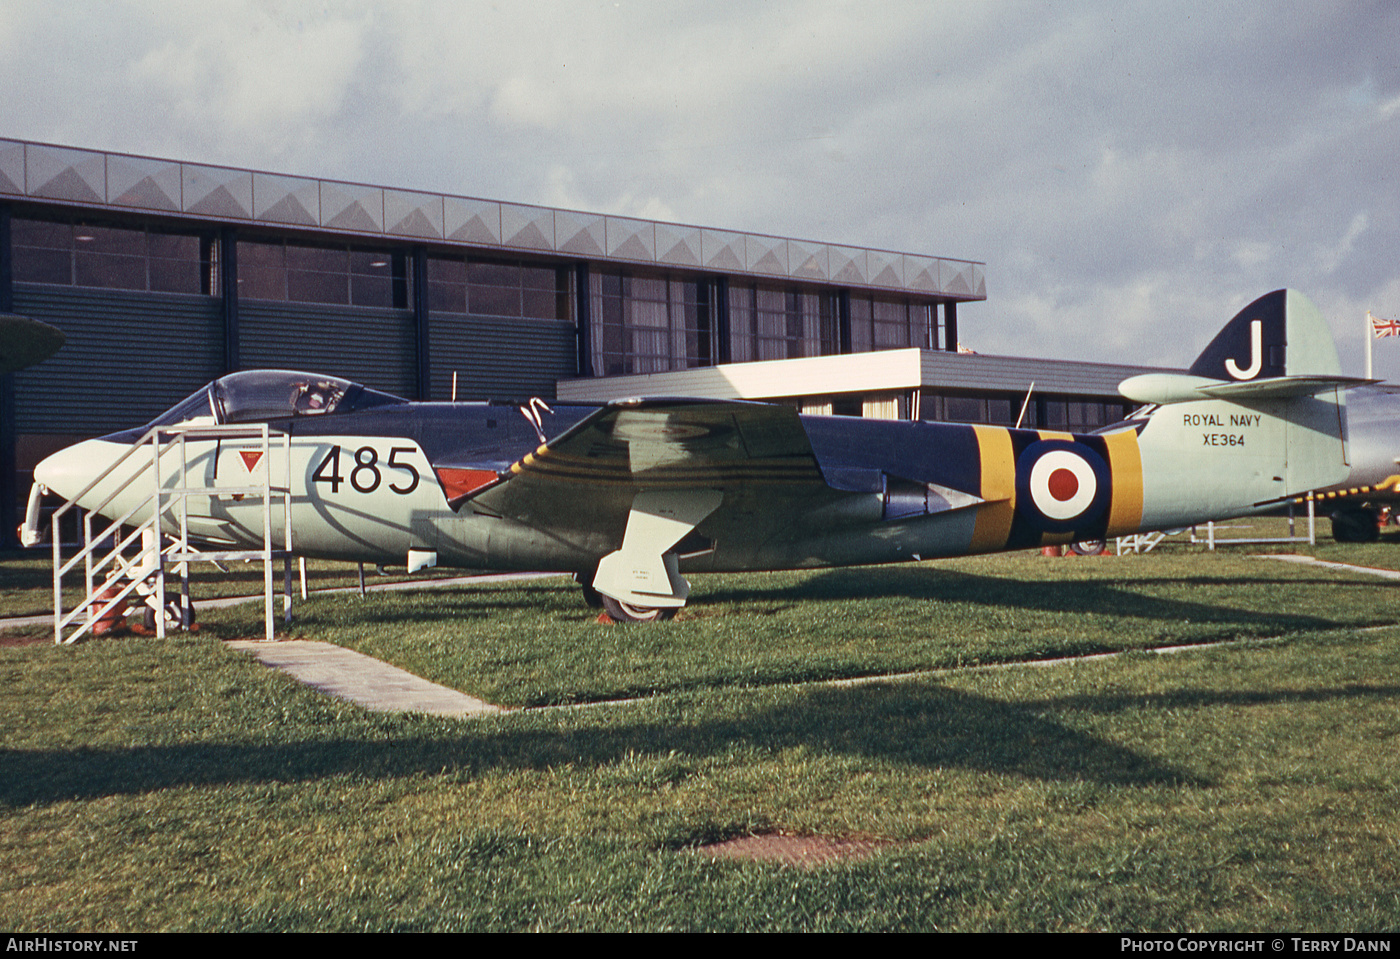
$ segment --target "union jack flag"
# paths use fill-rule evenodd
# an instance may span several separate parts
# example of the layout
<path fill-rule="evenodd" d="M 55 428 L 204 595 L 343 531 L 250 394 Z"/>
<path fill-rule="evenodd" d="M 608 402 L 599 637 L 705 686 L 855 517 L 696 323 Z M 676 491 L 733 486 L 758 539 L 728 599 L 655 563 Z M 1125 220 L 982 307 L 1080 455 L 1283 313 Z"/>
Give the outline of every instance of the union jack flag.
<path fill-rule="evenodd" d="M 1374 338 L 1400 335 L 1400 320 L 1378 318 L 1367 312 Z"/>

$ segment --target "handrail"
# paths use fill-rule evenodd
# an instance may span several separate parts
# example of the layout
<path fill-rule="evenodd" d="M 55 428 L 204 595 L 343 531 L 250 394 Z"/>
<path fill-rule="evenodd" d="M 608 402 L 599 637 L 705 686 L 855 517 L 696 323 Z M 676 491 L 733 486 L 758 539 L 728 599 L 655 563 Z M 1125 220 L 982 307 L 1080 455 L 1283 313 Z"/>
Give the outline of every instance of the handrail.
<path fill-rule="evenodd" d="M 190 560 L 225 558 L 230 552 L 190 549 L 188 497 L 193 496 L 227 495 L 260 497 L 263 517 L 261 558 L 264 565 L 265 634 L 268 641 L 274 637 L 271 560 L 280 556 L 289 563 L 292 552 L 291 505 L 291 447 L 289 434 L 277 431 L 283 442 L 285 475 L 281 486 L 272 483 L 271 429 L 267 424 L 252 425 L 160 426 L 148 430 L 76 494 L 52 512 L 54 572 L 54 623 L 56 644 L 71 644 L 95 628 L 101 619 L 120 606 L 133 591 L 140 591 L 148 604 L 154 602 L 157 637 L 165 638 L 166 585 L 165 566 L 168 553 L 174 560 L 181 578 L 180 628 L 190 624 L 189 567 Z M 260 484 L 226 487 L 190 486 L 188 441 L 261 439 L 263 463 L 267 464 Z M 81 524 L 82 548 L 64 563 L 60 527 L 63 517 L 85 497 L 143 452 L 150 454 L 149 460 L 99 502 L 87 508 Z M 102 512 L 135 483 L 144 481 L 148 470 L 154 489 L 94 534 L 93 515 L 106 519 Z M 84 562 L 85 597 L 67 616 L 63 611 L 63 577 Z M 272 549 L 272 496 L 284 499 L 283 550 Z M 163 486 L 161 458 L 175 451 L 173 485 Z M 170 534 L 177 540 L 164 549 L 166 514 L 179 506 Z M 149 508 L 150 514 L 123 537 L 120 530 Z M 138 539 L 143 543 L 137 556 L 129 560 L 124 553 Z M 87 621 L 65 637 L 64 631 L 86 611 Z M 99 547 L 110 538 L 113 548 L 98 556 Z M 113 595 L 106 594 L 124 579 L 130 581 Z M 288 586 L 284 609 L 289 618 L 291 599 Z M 145 585 L 154 576 L 153 587 Z"/>

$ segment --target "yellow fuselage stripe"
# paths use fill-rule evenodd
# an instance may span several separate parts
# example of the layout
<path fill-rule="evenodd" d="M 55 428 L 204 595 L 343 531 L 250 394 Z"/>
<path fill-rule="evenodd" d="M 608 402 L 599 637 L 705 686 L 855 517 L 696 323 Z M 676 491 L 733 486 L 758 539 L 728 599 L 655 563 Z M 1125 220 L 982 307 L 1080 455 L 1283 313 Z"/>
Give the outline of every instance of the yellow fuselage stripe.
<path fill-rule="evenodd" d="M 1004 546 L 1009 536 L 1015 512 L 1015 464 L 1010 432 L 1003 428 L 973 425 L 979 446 L 981 487 L 979 495 L 988 502 L 977 509 L 971 548 L 974 552 L 990 551 Z"/>
<path fill-rule="evenodd" d="M 1112 536 L 1139 531 L 1143 513 L 1143 471 L 1136 431 L 1125 430 L 1103 436 L 1106 443 L 1112 480 L 1112 493 L 1107 526 L 1107 535 Z"/>

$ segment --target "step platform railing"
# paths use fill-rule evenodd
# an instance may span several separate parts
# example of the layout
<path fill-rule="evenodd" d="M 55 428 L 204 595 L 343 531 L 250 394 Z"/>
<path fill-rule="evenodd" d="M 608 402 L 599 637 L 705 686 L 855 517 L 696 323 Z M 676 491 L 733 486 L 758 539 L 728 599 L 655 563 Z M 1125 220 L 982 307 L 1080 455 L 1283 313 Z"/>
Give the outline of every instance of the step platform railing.
<path fill-rule="evenodd" d="M 54 630 L 56 644 L 70 644 L 121 617 L 129 606 L 144 605 L 158 637 L 165 638 L 168 623 L 187 630 L 195 619 L 189 593 L 189 563 L 262 560 L 264 576 L 265 639 L 274 639 L 273 561 L 283 559 L 287 570 L 283 612 L 290 617 L 292 538 L 290 435 L 261 424 L 153 427 L 79 492 L 52 513 Z M 261 500 L 261 547 L 256 549 L 215 549 L 190 538 L 190 497 Z M 264 468 L 260 481 L 238 486 L 189 485 L 191 443 L 236 441 L 259 440 Z M 60 529 L 65 516 L 110 476 L 134 472 L 130 482 L 119 484 L 102 500 L 82 510 L 78 552 L 66 559 Z M 105 514 L 115 500 L 144 483 L 149 491 L 109 522 Z M 64 584 L 82 564 L 82 599 L 65 613 Z M 279 496 L 283 501 L 282 548 L 274 549 L 273 502 Z M 282 449 L 283 478 L 279 485 L 272 482 L 274 439 Z M 169 601 L 167 567 L 181 579 L 178 600 Z"/>

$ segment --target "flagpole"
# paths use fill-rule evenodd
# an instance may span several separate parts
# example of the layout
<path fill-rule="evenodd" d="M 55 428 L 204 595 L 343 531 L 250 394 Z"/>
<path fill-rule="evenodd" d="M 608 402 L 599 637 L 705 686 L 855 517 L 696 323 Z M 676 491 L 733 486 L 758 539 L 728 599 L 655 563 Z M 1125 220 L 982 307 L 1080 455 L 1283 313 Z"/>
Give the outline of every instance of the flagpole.
<path fill-rule="evenodd" d="M 1372 373 L 1372 350 L 1373 328 L 1372 315 L 1368 309 L 1366 316 L 1365 323 L 1365 378 L 1369 380 L 1373 378 Z"/>

